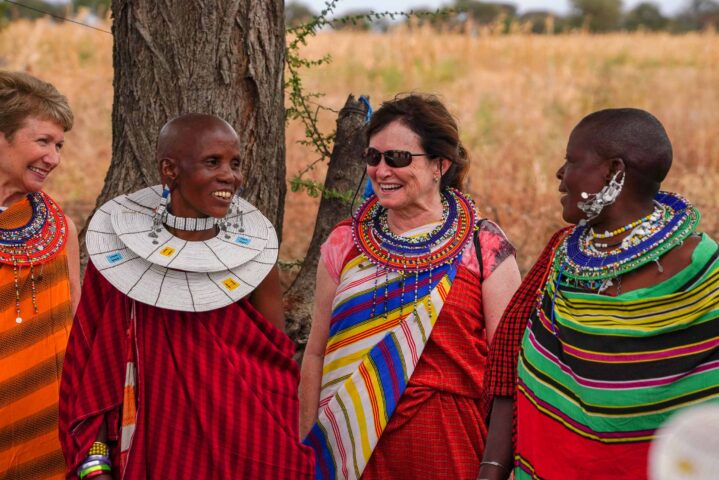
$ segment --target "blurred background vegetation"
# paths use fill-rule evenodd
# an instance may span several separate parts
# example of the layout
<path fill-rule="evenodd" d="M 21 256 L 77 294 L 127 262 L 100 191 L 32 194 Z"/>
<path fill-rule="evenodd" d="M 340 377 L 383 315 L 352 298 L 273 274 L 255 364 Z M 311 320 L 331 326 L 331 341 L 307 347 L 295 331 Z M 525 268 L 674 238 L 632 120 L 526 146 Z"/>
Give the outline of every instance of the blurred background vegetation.
<path fill-rule="evenodd" d="M 514 28 L 528 29 L 535 33 L 559 33 L 574 29 L 584 29 L 592 32 L 629 31 L 644 30 L 680 33 L 719 27 L 719 2 L 715 0 L 687 0 L 683 8 L 671 16 L 664 15 L 656 3 L 649 1 L 642 2 L 629 9 L 624 8 L 621 0 L 570 0 L 571 9 L 567 16 L 544 10 L 529 10 L 520 14 L 512 2 L 500 2 L 469 0 L 455 0 L 445 5 L 449 12 L 445 15 L 431 15 L 434 11 L 422 9 L 413 10 L 419 17 L 406 19 L 372 18 L 370 9 L 348 12 L 335 22 L 335 29 L 346 29 L 383 31 L 406 22 L 417 24 L 430 23 L 434 28 L 446 30 L 501 23 L 504 33 L 508 33 Z M 109 12 L 111 0 L 73 0 L 67 3 L 51 2 L 40 0 L 18 0 L 17 4 L 0 0 L 0 15 L 6 23 L 12 19 L 25 18 L 38 18 L 44 15 L 37 10 L 49 12 L 60 17 L 68 17 L 84 11 L 90 16 L 90 21 L 106 18 Z M 285 19 L 289 28 L 308 22 L 320 12 L 314 11 L 300 0 L 288 0 L 285 7 Z"/>

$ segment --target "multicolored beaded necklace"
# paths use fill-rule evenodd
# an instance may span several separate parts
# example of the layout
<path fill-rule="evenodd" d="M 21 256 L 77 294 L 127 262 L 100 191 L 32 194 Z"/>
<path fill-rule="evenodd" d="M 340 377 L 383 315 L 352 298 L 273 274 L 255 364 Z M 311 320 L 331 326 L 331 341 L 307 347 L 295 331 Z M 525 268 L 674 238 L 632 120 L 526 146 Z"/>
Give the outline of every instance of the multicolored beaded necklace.
<path fill-rule="evenodd" d="M 392 234 L 387 221 L 387 209 L 380 205 L 376 196 L 372 196 L 359 207 L 353 219 L 352 227 L 353 241 L 360 253 L 385 274 L 384 301 L 384 315 L 387 315 L 387 286 L 390 282 L 390 276 L 399 278 L 401 283 L 400 299 L 405 298 L 405 277 L 414 276 L 414 289 L 412 310 L 416 312 L 417 303 L 419 299 L 420 275 L 427 276 L 431 285 L 434 274 L 455 264 L 472 241 L 476 220 L 476 212 L 474 204 L 470 198 L 455 189 L 447 189 L 442 192 L 443 217 L 439 225 L 427 233 L 414 236 L 403 236 Z M 378 274 L 375 278 L 372 312 L 371 317 L 375 314 L 378 287 L 377 282 Z M 404 304 L 400 301 L 400 317 Z M 428 308 L 432 309 L 431 300 Z"/>
<path fill-rule="evenodd" d="M 442 192 L 443 212 L 443 219 L 437 227 L 427 234 L 414 237 L 406 237 L 393 234 L 390 230 L 386 220 L 387 210 L 380 205 L 376 196 L 371 197 L 361 205 L 354 216 L 352 230 L 354 243 L 362 254 L 371 262 L 378 266 L 397 272 L 415 271 L 422 272 L 430 270 L 444 264 L 449 264 L 462 253 L 472 238 L 476 215 L 474 205 L 471 199 L 455 189 L 447 189 Z"/>
<path fill-rule="evenodd" d="M 588 227 L 578 225 L 559 247 L 554 257 L 553 270 L 557 275 L 554 281 L 559 282 L 563 276 L 565 281 L 588 290 L 596 290 L 600 293 L 611 284 L 611 280 L 650 262 L 657 262 L 661 256 L 682 242 L 695 231 L 700 219 L 699 212 L 685 199 L 679 195 L 666 192 L 659 192 L 654 200 L 658 206 L 646 221 L 646 227 L 628 242 L 623 242 L 617 248 L 604 252 L 590 247 Z"/>
<path fill-rule="evenodd" d="M 62 249 L 66 242 L 68 233 L 66 218 L 56 203 L 48 196 L 41 192 L 36 192 L 26 195 L 32 209 L 32 214 L 28 223 L 17 228 L 7 229 L 0 228 L 0 263 L 13 266 L 13 270 L 16 298 L 15 302 L 17 315 L 16 323 L 22 323 L 23 319 L 20 314 L 20 301 L 19 270 L 23 267 L 30 267 L 30 272 L 32 299 L 34 313 L 39 312 L 36 300 L 35 266 L 45 263 L 55 258 Z"/>

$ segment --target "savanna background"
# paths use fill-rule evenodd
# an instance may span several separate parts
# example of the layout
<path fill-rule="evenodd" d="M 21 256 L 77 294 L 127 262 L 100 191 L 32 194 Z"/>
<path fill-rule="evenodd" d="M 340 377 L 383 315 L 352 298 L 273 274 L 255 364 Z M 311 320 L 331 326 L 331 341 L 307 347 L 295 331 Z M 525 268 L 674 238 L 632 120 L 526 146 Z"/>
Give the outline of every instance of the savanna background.
<path fill-rule="evenodd" d="M 498 222 L 518 248 L 518 261 L 525 272 L 553 230 L 561 226 L 555 172 L 563 161 L 566 141 L 573 126 L 587 113 L 601 108 L 631 106 L 649 110 L 663 122 L 673 142 L 675 161 L 664 188 L 685 194 L 703 213 L 701 229 L 719 237 L 719 38 L 713 27 L 719 8 L 706 0 L 695 17 L 660 18 L 661 23 L 631 23 L 630 12 L 621 11 L 621 1 L 607 0 L 620 8 L 612 23 L 596 25 L 596 15 L 558 17 L 540 13 L 527 17 L 497 6 L 488 17 L 472 16 L 465 11 L 442 16 L 426 15 L 395 22 L 385 16 L 368 23 L 365 12 L 311 36 L 299 52 L 306 58 L 332 57 L 328 62 L 301 71 L 305 90 L 324 94 L 314 99 L 319 109 L 319 126 L 328 133 L 334 128 L 336 113 L 350 93 L 369 95 L 374 107 L 399 92 L 418 91 L 438 94 L 457 118 L 462 139 L 473 160 L 467 191 L 473 195 L 483 215 Z M 41 16 L 34 18 L 6 4 L 0 35 L 0 68 L 28 71 L 55 84 L 68 97 L 76 117 L 75 127 L 67 134 L 62 166 L 51 176 L 48 189 L 81 227 L 93 208 L 111 158 L 112 60 L 112 37 L 109 33 Z M 301 190 L 287 193 L 281 260 L 289 262 L 302 258 L 310 240 L 318 200 Z M 292 119 L 286 127 L 288 181 L 318 157 L 305 144 L 305 126 Z M 37 6 L 108 31 L 112 24 L 106 13 L 107 2 L 86 2 L 91 9 L 33 3 Z M 289 4 L 287 22 L 290 27 L 312 18 L 296 4 Z M 325 167 L 321 161 L 303 177 L 322 182 Z M 692 14 L 692 3 L 683 14 Z"/>

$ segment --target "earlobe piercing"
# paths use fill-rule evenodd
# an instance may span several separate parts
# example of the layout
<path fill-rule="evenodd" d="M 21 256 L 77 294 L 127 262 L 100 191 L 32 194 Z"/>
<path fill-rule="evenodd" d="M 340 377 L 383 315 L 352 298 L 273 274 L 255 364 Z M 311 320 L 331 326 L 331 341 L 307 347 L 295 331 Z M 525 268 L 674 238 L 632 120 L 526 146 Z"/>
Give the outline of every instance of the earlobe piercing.
<path fill-rule="evenodd" d="M 578 202 L 577 207 L 587 215 L 587 219 L 582 220 L 584 223 L 597 217 L 605 207 L 614 203 L 621 192 L 625 181 L 625 175 L 623 171 L 617 171 L 610 180 L 608 184 L 597 193 L 592 194 L 585 192 L 581 192 L 580 197 L 586 201 Z"/>

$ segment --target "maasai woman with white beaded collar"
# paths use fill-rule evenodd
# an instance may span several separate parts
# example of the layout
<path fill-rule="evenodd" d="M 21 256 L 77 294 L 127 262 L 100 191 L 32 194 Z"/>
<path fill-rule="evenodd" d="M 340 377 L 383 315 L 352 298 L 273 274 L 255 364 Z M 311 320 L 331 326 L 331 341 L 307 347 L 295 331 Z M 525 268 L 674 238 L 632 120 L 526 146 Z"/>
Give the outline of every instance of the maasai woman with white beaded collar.
<path fill-rule="evenodd" d="M 337 225 L 324 245 L 318 270 L 313 323 L 302 366 L 301 397 L 301 432 L 309 433 L 304 442 L 315 449 L 317 478 L 385 479 L 390 478 L 474 479 L 479 467 L 486 430 L 481 406 L 483 374 L 487 348 L 502 312 L 520 281 L 513 248 L 497 225 L 480 219 L 473 203 L 460 189 L 469 166 L 469 158 L 459 139 L 457 125 L 442 103 L 433 96 L 408 95 L 383 104 L 368 123 L 368 147 L 363 155 L 374 192 L 349 221 Z"/>
<path fill-rule="evenodd" d="M 607 109 L 588 115 L 574 128 L 568 141 L 565 164 L 557 171 L 564 219 L 575 225 L 556 234 L 522 284 L 503 317 L 490 356 L 487 389 L 493 401 L 488 442 L 480 479 L 507 479 L 512 469 L 516 479 L 647 479 L 647 451 L 656 429 L 672 414 L 688 406 L 719 399 L 719 261 L 717 243 L 707 236 L 695 234 L 700 213 L 683 197 L 658 190 L 672 163 L 672 147 L 664 128 L 654 116 L 640 109 Z M 513 410 L 517 436 L 512 438 Z"/>
<path fill-rule="evenodd" d="M 11 480 L 64 478 L 64 462 L 57 436 L 57 409 L 60 374 L 74 309 L 79 299 L 79 260 L 77 234 L 73 223 L 42 189 L 50 173 L 58 166 L 65 133 L 72 128 L 73 115 L 65 97 L 52 85 L 25 73 L 0 71 L 0 433 L 0 478 Z"/>
<path fill-rule="evenodd" d="M 238 195 L 242 181 L 240 137 L 231 125 L 214 115 L 193 113 L 174 118 L 161 129 L 157 147 L 157 165 L 163 184 L 114 198 L 100 207 L 89 223 L 86 242 L 91 261 L 86 270 L 82 296 L 69 341 L 61 385 L 60 436 L 68 465 L 68 479 L 221 479 L 291 480 L 308 479 L 313 475 L 313 452 L 299 441 L 297 388 L 300 370 L 293 357 L 295 347 L 283 331 L 284 321 L 277 266 L 278 240 L 272 223 L 255 207 Z"/>

